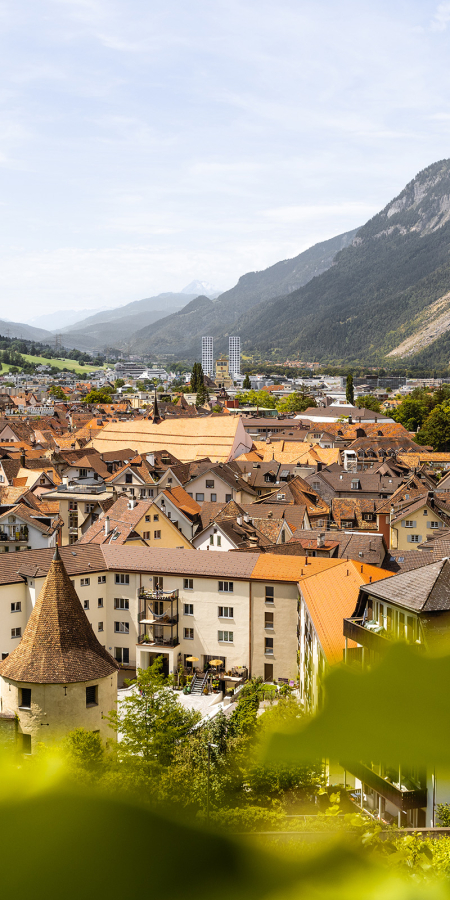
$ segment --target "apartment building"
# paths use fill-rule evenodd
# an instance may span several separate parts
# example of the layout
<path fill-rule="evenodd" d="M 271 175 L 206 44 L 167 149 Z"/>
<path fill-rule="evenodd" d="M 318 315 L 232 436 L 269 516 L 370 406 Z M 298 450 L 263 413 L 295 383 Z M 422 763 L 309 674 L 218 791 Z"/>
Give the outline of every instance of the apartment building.
<path fill-rule="evenodd" d="M 318 559 L 306 561 L 304 557 L 281 558 L 269 553 L 202 553 L 186 550 L 106 545 L 78 544 L 60 549 L 63 562 L 97 638 L 125 670 L 125 678 L 136 666 L 145 668 L 158 656 L 162 656 L 165 672 L 176 671 L 179 664 L 188 665 L 188 656 L 198 657 L 197 666 L 203 668 L 212 658 L 221 658 L 226 668 L 245 666 L 251 674 L 268 680 L 297 679 L 299 583 L 312 571 L 321 571 L 340 564 L 338 560 Z M 50 567 L 53 550 L 24 551 L 20 556 L 5 554 L 0 588 L 0 653 L 4 659 L 17 646 Z"/>

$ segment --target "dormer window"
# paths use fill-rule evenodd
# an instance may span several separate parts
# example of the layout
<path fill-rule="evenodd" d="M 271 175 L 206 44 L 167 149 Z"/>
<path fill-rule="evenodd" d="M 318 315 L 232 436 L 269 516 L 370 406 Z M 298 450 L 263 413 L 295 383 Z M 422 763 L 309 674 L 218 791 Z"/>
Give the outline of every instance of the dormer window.
<path fill-rule="evenodd" d="M 358 479 L 354 479 L 351 483 L 351 488 L 352 490 L 356 490 L 360 489 L 360 482 Z"/>

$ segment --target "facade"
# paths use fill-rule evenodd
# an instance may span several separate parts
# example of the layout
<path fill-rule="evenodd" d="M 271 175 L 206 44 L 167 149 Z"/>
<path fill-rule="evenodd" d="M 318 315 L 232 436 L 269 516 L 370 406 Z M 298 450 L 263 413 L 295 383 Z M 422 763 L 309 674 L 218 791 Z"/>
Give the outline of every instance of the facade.
<path fill-rule="evenodd" d="M 225 356 L 221 356 L 216 362 L 214 379 L 218 388 L 224 388 L 222 389 L 232 388 L 234 384 L 232 375 L 229 369 L 229 363 Z"/>
<path fill-rule="evenodd" d="M 214 376 L 214 363 L 213 340 L 213 336 L 202 336 L 202 365 L 203 373 L 212 379 Z"/>
<path fill-rule="evenodd" d="M 232 378 L 235 379 L 241 375 L 241 346 L 240 337 L 236 336 L 229 336 L 229 372 Z"/>

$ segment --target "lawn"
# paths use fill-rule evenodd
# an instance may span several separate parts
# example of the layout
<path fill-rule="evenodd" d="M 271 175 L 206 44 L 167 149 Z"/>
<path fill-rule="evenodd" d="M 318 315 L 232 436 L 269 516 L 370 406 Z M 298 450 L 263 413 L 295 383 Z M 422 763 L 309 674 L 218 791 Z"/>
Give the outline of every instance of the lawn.
<path fill-rule="evenodd" d="M 76 373 L 90 372 L 101 368 L 101 366 L 89 365 L 80 366 L 75 360 L 67 359 L 48 359 L 38 356 L 33 356 L 26 354 L 21 354 L 26 361 L 39 365 L 50 365 L 59 369 L 67 368 Z M 9 366 L 2 365 L 2 371 L 9 370 Z"/>

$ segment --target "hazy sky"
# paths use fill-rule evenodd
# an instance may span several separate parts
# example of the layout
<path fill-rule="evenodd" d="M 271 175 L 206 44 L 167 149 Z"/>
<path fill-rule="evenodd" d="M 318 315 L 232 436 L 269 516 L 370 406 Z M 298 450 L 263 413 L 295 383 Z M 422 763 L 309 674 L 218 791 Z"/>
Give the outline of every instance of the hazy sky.
<path fill-rule="evenodd" d="M 22 321 L 52 309 L 117 305 L 166 290 L 179 290 L 196 277 L 223 289 L 233 285 L 241 274 L 295 255 L 314 243 L 363 223 L 397 194 L 420 169 L 450 154 L 450 2 L 298 0 L 23 0 L 0 0 L 0 213 L 0 316 Z"/>

